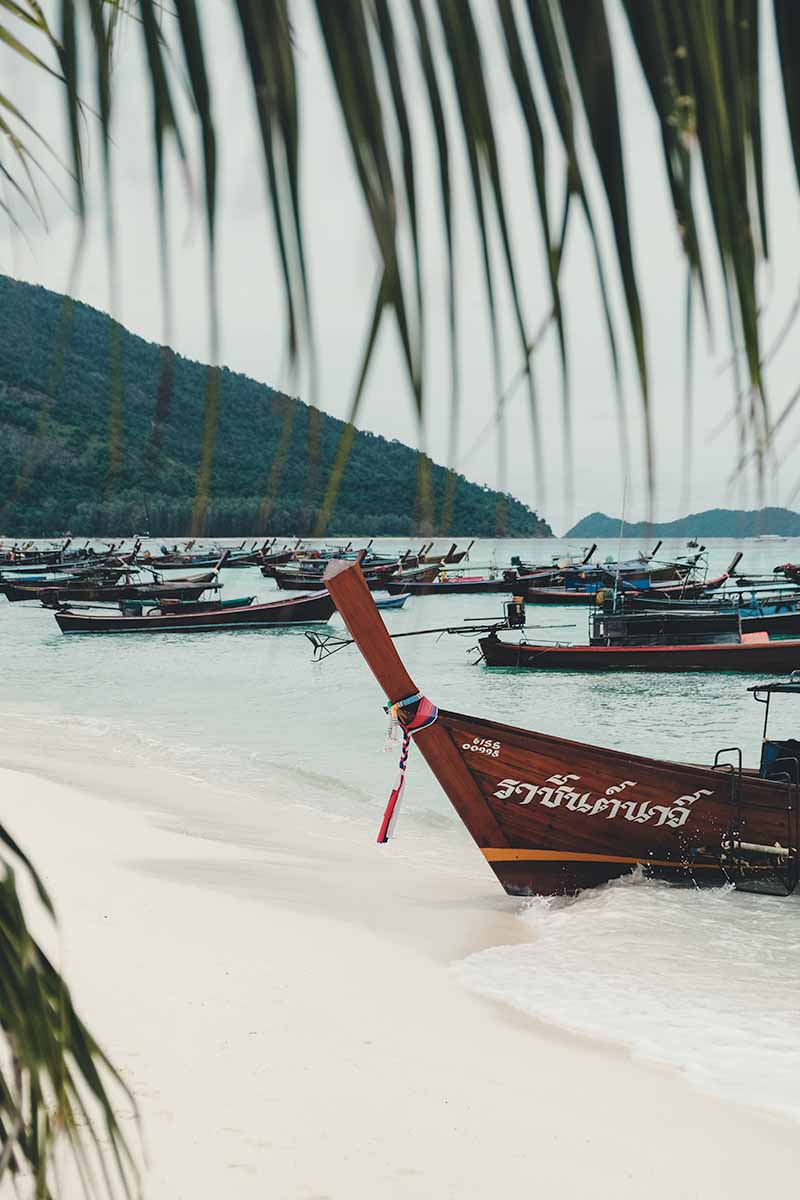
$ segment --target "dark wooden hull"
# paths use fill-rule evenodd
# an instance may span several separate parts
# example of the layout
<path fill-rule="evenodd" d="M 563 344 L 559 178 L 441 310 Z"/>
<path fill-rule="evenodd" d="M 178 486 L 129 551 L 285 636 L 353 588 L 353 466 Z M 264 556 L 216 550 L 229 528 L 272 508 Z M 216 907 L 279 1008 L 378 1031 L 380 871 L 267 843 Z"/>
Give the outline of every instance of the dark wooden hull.
<path fill-rule="evenodd" d="M 659 878 L 708 885 L 734 880 L 774 881 L 777 875 L 787 891 L 795 886 L 798 839 L 798 787 L 749 774 L 656 760 L 576 742 L 452 712 L 431 710 L 403 665 L 355 567 L 333 563 L 324 580 L 353 637 L 402 723 L 414 732 L 418 711 L 425 716 L 413 739 L 502 886 L 513 895 L 570 893 L 611 880 L 640 866 Z M 784 874 L 777 859 L 793 862 Z"/>
<path fill-rule="evenodd" d="M 532 604 L 549 604 L 562 606 L 573 606 L 577 605 L 590 606 L 595 604 L 596 592 L 581 591 L 554 587 L 543 587 L 541 588 L 529 588 L 525 593 L 525 602 Z"/>
<path fill-rule="evenodd" d="M 279 590 L 300 591 L 317 590 L 323 587 L 323 580 L 322 573 L 297 576 L 289 574 L 278 573 L 274 577 Z M 388 590 L 388 579 L 384 576 L 369 577 L 367 581 L 371 590 Z"/>
<path fill-rule="evenodd" d="M 650 567 L 644 562 L 639 569 L 628 568 L 621 570 L 619 575 L 620 579 L 628 581 L 647 577 L 653 582 L 674 582 L 682 580 L 691 570 L 689 564 L 667 564 L 663 566 Z M 562 575 L 569 574 L 575 577 L 580 577 L 581 573 L 593 575 L 602 568 L 598 565 L 574 565 L 560 570 L 556 567 L 519 562 L 518 566 L 521 573 L 528 574 L 547 572 Z M 614 568 L 610 565 L 607 569 L 609 580 L 614 578 Z"/>
<path fill-rule="evenodd" d="M 675 601 L 652 601 L 641 598 L 630 604 L 625 603 L 625 611 L 660 613 L 664 614 L 689 612 L 700 617 L 708 614 L 729 612 L 740 614 L 742 633 L 766 632 L 775 636 L 789 636 L 800 635 L 800 603 L 797 599 L 785 600 L 769 598 L 762 602 L 764 607 L 774 610 L 744 615 L 748 610 L 744 607 L 728 606 L 715 599 L 694 601 L 686 604 Z"/>
<path fill-rule="evenodd" d="M 62 633 L 115 633 L 207 632 L 212 630 L 255 629 L 327 622 L 335 610 L 335 605 L 327 593 L 319 592 L 311 595 L 271 603 L 234 608 L 229 607 L 195 612 L 131 615 L 77 612 L 66 610 L 54 613 Z"/>
<path fill-rule="evenodd" d="M 219 554 L 191 556 L 163 557 L 143 556 L 141 561 L 149 567 L 159 571 L 166 570 L 194 570 L 206 568 L 226 569 L 258 564 L 251 562 L 255 555 L 247 553 L 233 553 L 223 557 Z"/>
<path fill-rule="evenodd" d="M 240 566 L 244 565 L 247 566 L 252 565 L 260 567 L 263 574 L 271 573 L 264 568 L 274 568 L 284 565 L 292 560 L 294 553 L 291 549 L 287 550 L 265 555 L 257 555 L 249 556 L 245 561 L 239 560 L 236 564 Z"/>
<path fill-rule="evenodd" d="M 405 581 L 392 579 L 382 585 L 389 594 L 431 595 L 448 595 L 513 593 L 519 591 L 519 581 L 500 579 L 494 580 L 474 579 L 420 582 L 411 580 Z"/>
<path fill-rule="evenodd" d="M 399 567 L 396 562 L 373 570 L 367 569 L 365 579 L 370 590 L 391 590 L 393 594 L 406 591 L 405 586 L 399 586 L 402 580 L 409 584 L 428 582 L 436 576 L 436 568 L 413 568 L 404 572 L 403 576 L 398 576 Z M 304 590 L 323 588 L 323 571 L 317 572 L 273 572 L 277 586 L 283 590 Z"/>
<path fill-rule="evenodd" d="M 603 587 L 593 590 L 584 590 L 553 587 L 529 587 L 525 593 L 525 603 L 563 605 L 594 605 L 599 591 L 607 595 L 614 591 L 613 581 Z M 662 583 L 655 583 L 639 592 L 626 591 L 626 595 L 639 595 L 645 597 L 656 597 L 667 600 L 695 599 L 722 586 L 729 576 L 725 575 L 703 582 L 690 583 L 682 582 L 676 584 Z"/>
<path fill-rule="evenodd" d="M 29 600 L 38 600 L 48 605 L 73 602 L 89 602 L 114 603 L 124 600 L 150 600 L 171 599 L 189 601 L 198 599 L 205 591 L 220 586 L 211 582 L 192 585 L 138 585 L 122 586 L 30 587 L 10 586 L 6 588 L 6 597 L 11 603 Z"/>
<path fill-rule="evenodd" d="M 501 831 L 505 844 L 478 844 L 505 890 L 516 895 L 570 893 L 627 874 L 640 865 L 657 878 L 718 886 L 735 872 L 723 845 L 731 840 L 774 846 L 796 837 L 796 799 L 787 785 L 743 775 L 736 803 L 732 803 L 732 776 L 709 768 L 649 759 L 439 710 L 439 722 L 463 760 L 477 792 Z M 767 862 L 751 865 L 752 875 L 771 874 L 773 867 Z M 424 753 L 425 729 L 415 739 Z"/>
<path fill-rule="evenodd" d="M 104 560 L 84 559 L 67 562 L 57 562 L 34 565 L 22 565 L 10 563 L 0 564 L 0 573 L 5 579 L 23 581 L 27 576 L 47 573 L 56 574 L 66 574 L 78 576 L 123 572 L 125 568 L 121 559 L 115 556 Z"/>
<path fill-rule="evenodd" d="M 458 565 L 467 558 L 468 551 L 465 550 L 452 553 L 437 555 L 426 555 L 418 556 L 418 560 L 421 564 L 436 565 Z"/>
<path fill-rule="evenodd" d="M 68 588 L 111 587 L 116 585 L 128 572 L 121 568 L 118 570 L 110 571 L 43 573 L 39 575 L 33 573 L 20 576 L 6 575 L 0 574 L 0 593 L 5 594 L 11 589 L 39 590 L 47 588 Z"/>
<path fill-rule="evenodd" d="M 494 667 L 596 671 L 628 669 L 659 672 L 682 671 L 732 671 L 763 674 L 788 672 L 800 668 L 800 640 L 710 644 L 706 645 L 584 646 L 539 645 L 520 642 L 510 642 L 490 636 L 480 640 L 480 646 L 487 664 Z"/>

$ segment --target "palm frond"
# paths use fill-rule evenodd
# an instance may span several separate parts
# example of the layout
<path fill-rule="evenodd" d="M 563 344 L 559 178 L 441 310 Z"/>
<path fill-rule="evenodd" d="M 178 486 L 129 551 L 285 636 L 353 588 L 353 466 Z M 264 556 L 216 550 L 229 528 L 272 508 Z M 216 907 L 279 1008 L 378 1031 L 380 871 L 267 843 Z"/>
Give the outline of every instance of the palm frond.
<path fill-rule="evenodd" d="M 135 1115 L 134 1098 L 76 1012 L 67 984 L 31 933 L 19 895 L 14 864 L 26 873 L 49 917 L 54 918 L 53 904 L 33 864 L 7 831 L 0 826 L 0 1046 L 0 1187 L 5 1177 L 32 1176 L 37 1197 L 50 1198 L 53 1194 L 53 1154 L 59 1139 L 67 1142 L 88 1195 L 114 1195 L 117 1183 L 128 1198 L 138 1194 L 138 1170 L 115 1109 L 122 1104 Z"/>
<path fill-rule="evenodd" d="M 623 473 L 627 477 L 629 466 L 629 454 L 617 337 L 610 299 L 610 290 L 593 214 L 579 161 L 575 130 L 573 101 L 568 80 L 567 60 L 559 42 L 554 17 L 558 11 L 550 8 L 550 1 L 527 0 L 528 17 L 544 81 L 567 161 L 565 198 L 558 249 L 559 264 L 565 247 L 572 196 L 579 200 L 591 242 L 613 373 Z"/>
<path fill-rule="evenodd" d="M 695 210 L 701 193 L 709 204 L 716 261 L 715 286 L 721 286 L 737 368 L 739 345 L 748 391 L 740 410 L 740 436 L 764 452 L 771 430 L 761 356 L 757 270 L 769 251 L 761 108 L 759 0 L 498 0 L 477 10 L 468 0 L 310 0 L 348 141 L 353 169 L 374 236 L 379 286 L 398 332 L 408 384 L 419 414 L 427 403 L 424 344 L 427 307 L 419 202 L 420 152 L 409 60 L 420 73 L 434 137 L 446 263 L 452 448 L 459 393 L 457 263 L 451 154 L 456 143 L 464 150 L 481 253 L 487 322 L 493 346 L 500 348 L 499 288 L 507 288 L 534 424 L 539 419 L 527 347 L 531 344 L 519 282 L 524 251 L 514 245 L 503 183 L 503 151 L 485 66 L 492 13 L 499 29 L 508 79 L 528 142 L 531 205 L 544 248 L 545 280 L 551 299 L 563 381 L 563 420 L 569 429 L 568 351 L 560 269 L 572 211 L 581 211 L 591 239 L 623 430 L 620 335 L 612 303 L 611 262 L 604 259 L 586 179 L 599 177 L 613 235 L 613 252 L 645 418 L 647 472 L 652 485 L 654 471 L 645 326 L 629 211 L 630 165 L 623 160 L 612 6 L 625 16 L 660 131 L 664 168 L 681 246 L 707 316 L 711 310 L 710 254 Z M 209 256 L 209 289 L 213 345 L 217 346 L 214 259 L 218 128 L 197 0 L 59 0 L 57 33 L 31 0 L 0 0 L 0 41 L 37 70 L 45 70 L 62 82 L 76 209 L 83 220 L 87 210 L 77 25 L 85 20 L 97 85 L 98 122 L 105 156 L 111 155 L 112 45 L 116 23 L 128 15 L 141 24 L 150 81 L 163 262 L 167 264 L 164 157 L 168 140 L 187 164 L 193 159 L 177 119 L 176 88 L 187 87 L 199 138 Z M 311 289 L 302 219 L 300 74 L 287 0 L 238 0 L 234 8 L 248 64 L 286 307 L 286 339 L 290 361 L 313 348 Z M 790 140 L 800 183 L 800 20 L 794 0 L 772 0 Z M 36 206 L 27 139 L 39 136 L 14 100 L 0 99 L 16 161 L 3 166 Z M 548 154 L 539 96 L 545 95 L 567 159 L 559 237 L 554 237 L 549 208 L 562 173 Z M 499 348 L 494 370 L 494 402 L 501 397 Z M 186 85 L 172 62 L 177 49 L 186 68 Z M 585 116 L 589 149 L 575 131 Z M 164 266 L 165 309 L 169 312 L 169 268 Z M 541 475 L 541 438 L 532 456 Z M 496 234 L 498 263 L 489 249 Z M 410 249 L 403 267 L 399 245 Z"/>

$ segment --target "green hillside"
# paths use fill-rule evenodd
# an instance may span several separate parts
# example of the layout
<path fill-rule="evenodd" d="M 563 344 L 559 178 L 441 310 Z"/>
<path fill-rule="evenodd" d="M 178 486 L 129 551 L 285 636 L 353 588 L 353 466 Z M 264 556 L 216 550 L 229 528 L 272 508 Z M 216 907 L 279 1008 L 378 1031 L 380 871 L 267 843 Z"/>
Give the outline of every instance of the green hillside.
<path fill-rule="evenodd" d="M 208 505 L 196 505 L 203 453 L 204 410 L 209 381 L 208 368 L 131 334 L 104 314 L 39 287 L 0 277 L 0 533 L 21 536 L 51 535 L 66 530 L 85 535 L 120 534 L 148 528 L 153 534 L 179 536 L 193 530 L 193 512 L 204 511 L 201 532 L 221 536 L 235 534 L 309 534 L 314 528 L 344 424 L 274 389 L 222 367 L 214 460 L 207 463 Z M 426 532 L 417 503 L 421 455 L 403 444 L 362 431 L 356 432 L 336 502 L 327 525 L 327 534 L 409 535 Z M 456 536 L 551 536 L 550 527 L 525 505 L 430 464 L 434 532 Z M 445 498 L 449 491 L 454 498 L 447 516 Z"/>
<path fill-rule="evenodd" d="M 800 536 L 800 514 L 784 508 L 768 507 L 756 510 L 711 509 L 668 522 L 624 522 L 622 536 L 631 538 L 648 537 L 691 537 L 706 538 L 715 537 L 740 538 L 764 535 Z M 582 519 L 564 534 L 565 538 L 596 537 L 601 538 L 618 537 L 620 533 L 620 520 L 596 511 Z"/>

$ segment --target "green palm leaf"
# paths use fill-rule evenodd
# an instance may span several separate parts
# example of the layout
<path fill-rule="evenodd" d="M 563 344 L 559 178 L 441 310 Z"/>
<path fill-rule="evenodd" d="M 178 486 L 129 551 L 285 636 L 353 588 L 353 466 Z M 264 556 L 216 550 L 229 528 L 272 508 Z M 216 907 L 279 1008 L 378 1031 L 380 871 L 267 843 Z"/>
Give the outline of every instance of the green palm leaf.
<path fill-rule="evenodd" d="M 4 1044 L 0 1074 L 0 1188 L 6 1175 L 16 1179 L 23 1173 L 33 1176 L 37 1197 L 49 1198 L 53 1193 L 53 1151 L 58 1138 L 68 1141 L 87 1194 L 115 1194 L 114 1178 L 128 1197 L 138 1194 L 137 1169 L 115 1109 L 121 1103 L 135 1114 L 135 1103 L 129 1091 L 77 1013 L 67 985 L 30 932 L 18 891 L 14 862 L 28 875 L 46 912 L 54 917 L 52 902 L 32 863 L 7 831 L 0 826 L 0 1041 Z"/>
<path fill-rule="evenodd" d="M 313 0 L 317 29 L 329 64 L 358 182 L 375 240 L 381 293 L 398 329 L 409 386 L 419 413 L 426 402 L 424 366 L 425 298 L 418 202 L 418 137 L 412 113 L 407 30 L 400 31 L 402 9 L 407 7 L 434 135 L 446 255 L 452 426 L 458 409 L 458 313 L 450 156 L 454 135 L 462 142 L 467 160 L 482 256 L 487 319 L 493 343 L 498 347 L 498 288 L 507 287 L 534 420 L 538 420 L 529 357 L 528 319 L 519 296 L 520 252 L 512 242 L 502 182 L 502 157 L 484 65 L 485 11 L 477 23 L 470 0 L 436 0 L 426 9 L 420 0 Z M 661 133 L 664 167 L 683 251 L 708 315 L 709 255 L 698 230 L 693 163 L 700 160 L 733 350 L 741 345 L 748 395 L 740 410 L 741 436 L 752 438 L 760 462 L 771 432 L 760 354 L 757 267 L 769 251 L 761 111 L 759 3 L 755 0 L 609 0 L 625 13 Z M 588 224 L 621 411 L 619 338 L 609 297 L 608 268 L 601 254 L 584 179 L 591 163 L 575 135 L 575 111 L 583 109 L 610 216 L 633 356 L 649 431 L 649 383 L 644 324 L 628 209 L 628 169 L 623 159 L 617 79 L 605 0 L 495 0 L 508 71 L 528 139 L 532 198 L 545 250 L 545 267 L 564 380 L 564 420 L 569 426 L 568 357 L 559 275 L 573 198 L 577 200 Z M 90 29 L 103 155 L 111 155 L 112 49 L 114 27 L 123 14 L 137 19 L 143 32 L 150 80 L 163 251 L 166 265 L 163 158 L 167 139 L 189 160 L 176 117 L 175 88 L 183 86 L 172 60 L 172 49 L 181 50 L 200 140 L 209 259 L 209 296 L 215 347 L 216 124 L 201 25 L 202 10 L 195 0 L 173 0 L 166 8 L 147 0 L 58 0 L 60 19 L 56 35 L 33 0 L 0 0 L 0 40 L 34 68 L 48 71 L 62 81 L 77 209 L 85 217 L 78 25 L 84 19 Z M 287 0 L 237 0 L 235 12 L 241 30 L 258 117 L 273 226 L 285 293 L 290 360 L 306 350 L 314 362 L 310 288 L 301 217 L 299 82 Z M 790 139 L 800 181 L 800 20 L 794 0 L 774 0 L 773 11 Z M 549 101 L 568 163 L 560 236 L 554 240 L 550 219 L 554 169 L 548 156 L 537 95 L 541 88 Z M 13 183 L 37 203 L 24 136 L 8 125 L 20 172 Z M 398 246 L 408 234 L 410 283 L 404 277 Z M 456 98 L 456 121 L 442 98 L 449 74 Z M 497 231 L 502 271 L 491 261 L 491 230 Z M 204 422 L 212 441 L 213 384 Z M 495 403 L 500 395 L 501 364 L 495 356 Z M 207 440 L 200 469 L 204 475 L 214 447 Z M 36 135 L 14 101 L 25 136 Z M 652 440 L 648 431 L 646 457 L 652 481 Z M 431 38 L 431 12 L 439 28 Z"/>

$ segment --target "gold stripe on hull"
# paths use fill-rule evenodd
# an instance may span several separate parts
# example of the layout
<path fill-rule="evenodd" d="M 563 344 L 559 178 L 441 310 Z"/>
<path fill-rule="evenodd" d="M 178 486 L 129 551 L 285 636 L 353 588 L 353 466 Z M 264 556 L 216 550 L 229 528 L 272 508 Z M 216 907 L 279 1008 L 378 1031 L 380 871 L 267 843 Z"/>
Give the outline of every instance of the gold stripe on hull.
<path fill-rule="evenodd" d="M 490 862 L 538 861 L 561 862 L 579 862 L 612 863 L 696 870 L 700 869 L 721 870 L 720 865 L 716 863 L 698 863 L 693 861 L 659 860 L 643 857 L 616 856 L 576 852 L 504 848 L 481 848 L 486 860 Z"/>

